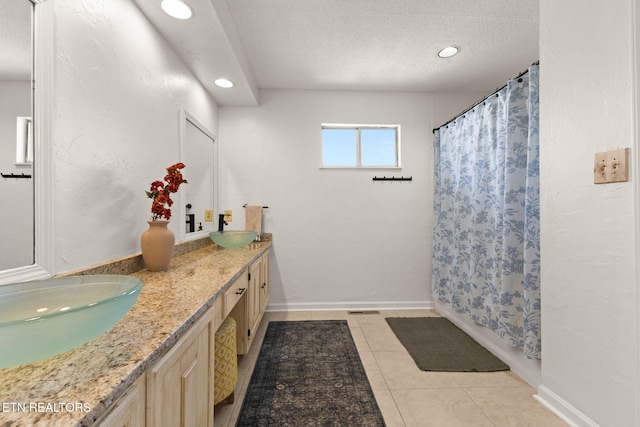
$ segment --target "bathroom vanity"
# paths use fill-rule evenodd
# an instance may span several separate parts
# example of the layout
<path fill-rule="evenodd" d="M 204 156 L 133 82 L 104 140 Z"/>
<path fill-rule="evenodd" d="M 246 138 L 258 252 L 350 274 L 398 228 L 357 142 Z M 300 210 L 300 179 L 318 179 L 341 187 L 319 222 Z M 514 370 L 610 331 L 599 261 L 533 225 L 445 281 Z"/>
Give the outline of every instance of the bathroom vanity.
<path fill-rule="evenodd" d="M 237 322 L 238 354 L 249 352 L 269 298 L 269 260 L 271 240 L 254 243 L 242 249 L 222 249 L 212 244 L 174 258 L 168 271 L 152 273 L 144 269 L 131 274 L 145 282 L 139 298 L 129 312 L 111 329 L 82 346 L 39 362 L 0 370 L 1 383 L 0 392 L 0 424 L 63 426 L 167 426 L 186 425 L 213 426 L 213 377 L 214 333 L 226 316 L 231 315 Z"/>

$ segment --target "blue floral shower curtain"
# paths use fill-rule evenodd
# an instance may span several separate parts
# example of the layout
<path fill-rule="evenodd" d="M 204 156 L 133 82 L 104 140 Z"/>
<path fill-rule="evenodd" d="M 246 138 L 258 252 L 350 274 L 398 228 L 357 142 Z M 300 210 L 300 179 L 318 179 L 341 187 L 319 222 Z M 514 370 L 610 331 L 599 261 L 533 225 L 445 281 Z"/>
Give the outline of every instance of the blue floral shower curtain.
<path fill-rule="evenodd" d="M 521 348 L 528 358 L 539 359 L 541 349 L 540 326 L 540 236 L 539 213 L 539 104 L 538 65 L 532 65 L 524 76 L 508 82 L 505 87 L 459 118 L 435 131 L 435 164 L 432 292 L 434 296 L 509 341 L 513 346 Z"/>

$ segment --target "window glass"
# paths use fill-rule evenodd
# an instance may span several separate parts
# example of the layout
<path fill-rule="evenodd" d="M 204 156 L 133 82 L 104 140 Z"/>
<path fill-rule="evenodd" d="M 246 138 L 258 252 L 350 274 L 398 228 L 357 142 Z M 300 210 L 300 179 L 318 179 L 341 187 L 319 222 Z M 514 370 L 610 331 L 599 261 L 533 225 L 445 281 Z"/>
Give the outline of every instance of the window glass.
<path fill-rule="evenodd" d="M 357 164 L 357 129 L 323 129 L 322 133 L 323 155 L 323 165 L 328 166 L 350 166 L 355 167 Z"/>
<path fill-rule="evenodd" d="M 397 166 L 396 145 L 396 129 L 361 129 L 360 141 L 361 143 L 361 166 Z"/>
<path fill-rule="evenodd" d="M 322 125 L 322 166 L 327 167 L 399 167 L 399 126 L 385 125 Z"/>

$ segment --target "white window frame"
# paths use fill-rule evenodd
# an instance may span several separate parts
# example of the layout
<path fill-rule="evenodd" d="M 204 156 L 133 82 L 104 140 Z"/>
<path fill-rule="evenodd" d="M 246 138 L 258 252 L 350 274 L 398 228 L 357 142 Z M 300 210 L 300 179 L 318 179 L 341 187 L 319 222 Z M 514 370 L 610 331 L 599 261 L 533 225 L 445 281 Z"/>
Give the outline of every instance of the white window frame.
<path fill-rule="evenodd" d="M 320 135 L 321 143 L 321 150 L 320 154 L 321 160 L 321 164 L 320 169 L 389 169 L 398 170 L 402 168 L 401 163 L 401 125 L 383 124 L 348 124 L 322 123 Z M 396 157 L 397 165 L 363 166 L 361 164 L 361 129 L 394 129 L 396 132 L 396 144 L 395 142 Z M 347 129 L 356 130 L 357 137 L 356 144 L 356 166 L 340 166 L 324 165 L 322 155 L 323 146 L 322 133 L 325 129 Z"/>

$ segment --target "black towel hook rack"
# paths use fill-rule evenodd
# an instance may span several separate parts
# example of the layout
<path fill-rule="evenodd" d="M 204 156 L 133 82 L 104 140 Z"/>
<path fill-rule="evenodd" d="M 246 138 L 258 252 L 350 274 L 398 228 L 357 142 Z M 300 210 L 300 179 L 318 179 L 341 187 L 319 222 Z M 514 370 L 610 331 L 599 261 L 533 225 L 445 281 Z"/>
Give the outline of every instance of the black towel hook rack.
<path fill-rule="evenodd" d="M 387 176 L 380 177 L 374 176 L 372 181 L 412 181 L 412 177 L 403 177 L 405 176 L 399 177 L 394 177 L 396 176 L 389 177 L 385 177 Z"/>
<path fill-rule="evenodd" d="M 2 177 L 3 178 L 11 178 L 28 179 L 32 177 L 32 175 L 28 175 L 24 173 L 20 174 L 13 174 L 15 173 L 8 174 L 0 173 L 0 174 Z"/>
<path fill-rule="evenodd" d="M 242 207 L 245 208 L 249 205 L 245 203 Z M 270 207 L 266 206 L 262 206 L 263 209 L 267 209 Z"/>

